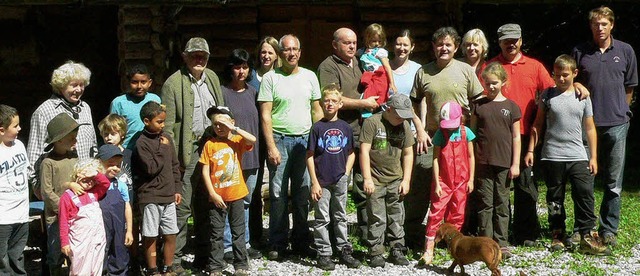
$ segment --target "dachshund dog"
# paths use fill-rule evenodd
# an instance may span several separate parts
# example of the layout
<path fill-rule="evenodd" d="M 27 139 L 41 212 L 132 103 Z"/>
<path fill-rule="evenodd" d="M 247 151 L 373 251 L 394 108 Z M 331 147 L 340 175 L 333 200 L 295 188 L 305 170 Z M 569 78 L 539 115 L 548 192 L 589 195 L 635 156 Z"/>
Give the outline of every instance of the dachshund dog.
<path fill-rule="evenodd" d="M 444 240 L 453 259 L 453 264 L 447 269 L 452 274 L 457 264 L 461 267 L 461 272 L 464 276 L 464 265 L 479 261 L 483 261 L 491 271 L 493 276 L 501 276 L 501 271 L 497 268 L 502 258 L 500 246 L 493 239 L 486 237 L 469 237 L 462 234 L 451 224 L 445 223 L 441 225 L 436 234 L 435 243 Z"/>

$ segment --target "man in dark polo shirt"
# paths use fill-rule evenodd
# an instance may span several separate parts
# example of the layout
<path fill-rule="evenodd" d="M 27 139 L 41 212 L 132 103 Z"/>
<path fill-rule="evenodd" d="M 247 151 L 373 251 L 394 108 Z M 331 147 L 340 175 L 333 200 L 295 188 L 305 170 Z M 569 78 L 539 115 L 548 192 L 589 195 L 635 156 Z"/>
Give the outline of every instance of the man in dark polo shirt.
<path fill-rule="evenodd" d="M 376 100 L 377 96 L 366 99 L 360 99 L 361 93 L 358 88 L 362 74 L 358 65 L 358 61 L 355 57 L 357 46 L 357 36 L 355 32 L 348 28 L 340 28 L 334 32 L 332 44 L 334 50 L 334 54 L 326 58 L 318 67 L 318 71 L 320 86 L 323 87 L 331 83 L 337 84 L 341 87 L 343 106 L 338 114 L 339 118 L 350 124 L 353 129 L 354 135 L 354 142 L 358 140 L 360 129 L 359 119 L 361 109 L 367 109 L 372 110 L 378 107 Z M 362 190 L 363 180 L 359 165 L 353 166 L 353 189 L 352 198 L 357 206 L 358 230 L 360 237 L 366 237 L 367 229 L 367 219 L 365 206 L 366 200 L 366 196 Z M 358 158 L 359 146 L 356 142 L 356 159 L 355 164 L 359 164 Z"/>
<path fill-rule="evenodd" d="M 634 89 L 638 84 L 637 60 L 634 51 L 630 45 L 615 39 L 610 35 L 614 25 L 614 13 L 610 8 L 603 6 L 590 11 L 589 16 L 590 27 L 593 35 L 592 40 L 579 45 L 573 49 L 573 55 L 577 62 L 579 71 L 578 80 L 586 86 L 591 93 L 594 117 L 598 138 L 598 162 L 600 166 L 599 175 L 604 186 L 604 194 L 600 209 L 599 224 L 600 235 L 606 245 L 616 246 L 616 236 L 620 220 L 621 194 L 625 161 L 626 141 L 630 119 L 632 115 L 629 107 L 631 103 Z"/>

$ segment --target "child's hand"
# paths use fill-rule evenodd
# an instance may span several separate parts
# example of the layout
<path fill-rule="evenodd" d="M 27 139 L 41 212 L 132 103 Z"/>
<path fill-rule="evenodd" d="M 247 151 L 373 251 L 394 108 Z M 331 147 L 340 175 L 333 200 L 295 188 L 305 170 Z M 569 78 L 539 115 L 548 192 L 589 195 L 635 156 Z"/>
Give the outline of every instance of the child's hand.
<path fill-rule="evenodd" d="M 534 162 L 534 153 L 529 151 L 525 156 L 524 161 L 526 166 L 528 167 L 532 167 Z"/>
<path fill-rule="evenodd" d="M 105 175 L 110 179 L 114 178 L 120 173 L 121 169 L 117 166 L 112 166 L 108 168 L 107 168 L 105 172 Z"/>
<path fill-rule="evenodd" d="M 436 185 L 434 190 L 436 195 L 438 196 L 436 197 L 441 197 L 442 193 L 442 189 L 439 183 L 434 184 Z"/>
<path fill-rule="evenodd" d="M 234 129 L 235 127 L 235 126 L 230 120 L 225 117 L 224 118 L 220 118 L 217 122 L 221 125 L 225 127 L 230 131 Z"/>
<path fill-rule="evenodd" d="M 181 203 L 182 199 L 182 195 L 180 193 L 176 193 L 175 196 L 174 195 L 176 205 L 179 205 Z"/>
<path fill-rule="evenodd" d="M 68 188 L 74 192 L 74 194 L 78 196 L 83 194 L 85 193 L 84 189 L 79 183 L 75 182 L 67 182 L 67 184 Z"/>
<path fill-rule="evenodd" d="M 159 141 L 160 139 L 160 143 L 164 145 L 168 145 L 169 144 L 169 140 L 168 138 L 164 136 L 160 136 Z"/>
<path fill-rule="evenodd" d="M 318 184 L 314 184 L 311 188 L 311 198 L 316 202 L 320 200 L 322 196 L 322 189 L 320 185 Z"/>
<path fill-rule="evenodd" d="M 216 193 L 212 195 L 210 195 L 209 200 L 210 202 L 214 203 L 215 206 L 221 209 L 226 209 L 227 207 L 224 201 L 220 195 Z"/>
<path fill-rule="evenodd" d="M 398 90 L 395 85 L 396 84 L 392 83 L 389 85 L 389 89 L 391 92 L 389 96 L 396 94 L 398 91 Z"/>
<path fill-rule="evenodd" d="M 61 248 L 62 253 L 69 257 L 73 256 L 72 255 L 72 252 L 70 248 L 70 245 L 67 245 Z"/>
<path fill-rule="evenodd" d="M 404 196 L 407 195 L 410 189 L 410 183 L 406 181 L 402 181 L 399 186 L 398 191 L 400 196 Z"/>
<path fill-rule="evenodd" d="M 375 187 L 373 182 L 372 179 L 364 179 L 364 186 L 363 184 L 364 191 L 367 195 L 371 195 L 375 191 Z"/>
<path fill-rule="evenodd" d="M 468 192 L 466 193 L 470 193 L 469 194 L 473 192 L 474 188 L 474 182 L 473 180 L 469 180 L 467 184 L 468 188 Z"/>
<path fill-rule="evenodd" d="M 514 179 L 518 177 L 520 174 L 520 172 L 519 165 L 514 165 L 510 167 L 509 173 L 509 177 L 510 179 Z"/>
<path fill-rule="evenodd" d="M 125 236 L 125 238 L 124 245 L 128 247 L 132 245 L 133 241 L 133 235 L 131 229 L 127 229 Z"/>

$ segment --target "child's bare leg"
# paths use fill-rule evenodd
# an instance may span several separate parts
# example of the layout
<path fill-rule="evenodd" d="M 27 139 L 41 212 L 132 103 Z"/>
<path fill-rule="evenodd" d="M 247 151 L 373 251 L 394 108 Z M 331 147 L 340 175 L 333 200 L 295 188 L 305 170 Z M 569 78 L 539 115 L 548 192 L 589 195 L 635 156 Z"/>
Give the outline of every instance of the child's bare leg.
<path fill-rule="evenodd" d="M 172 235 L 164 235 L 164 241 L 165 239 L 164 246 L 163 254 L 164 256 L 164 262 L 165 266 L 170 267 L 172 266 L 173 262 L 173 258 L 176 246 L 176 235 L 174 234 Z"/>
<path fill-rule="evenodd" d="M 143 237 L 143 245 L 145 253 L 145 257 L 147 265 L 148 266 L 146 267 L 150 269 L 157 268 L 156 259 L 156 238 L 154 237 Z M 175 249 L 175 245 L 174 243 L 174 247 Z"/>

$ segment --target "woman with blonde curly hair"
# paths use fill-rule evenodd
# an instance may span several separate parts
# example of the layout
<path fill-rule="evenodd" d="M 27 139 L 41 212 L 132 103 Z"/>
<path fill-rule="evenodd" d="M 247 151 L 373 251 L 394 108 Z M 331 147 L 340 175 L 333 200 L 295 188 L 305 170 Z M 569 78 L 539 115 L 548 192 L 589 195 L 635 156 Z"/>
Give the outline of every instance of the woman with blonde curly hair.
<path fill-rule="evenodd" d="M 80 159 L 86 159 L 94 156 L 97 150 L 97 141 L 91 113 L 91 109 L 87 103 L 81 100 L 86 86 L 90 83 L 91 72 L 85 65 L 72 61 L 68 61 L 53 71 L 50 84 L 52 87 L 53 92 L 50 98 L 43 102 L 35 111 L 32 115 L 30 123 L 29 141 L 27 149 L 28 157 L 33 169 L 38 170 L 38 161 L 45 151 L 47 146 L 45 142 L 47 135 L 47 124 L 57 115 L 61 113 L 66 113 L 74 119 L 80 126 L 77 137 L 76 151 Z M 32 184 L 38 176 L 32 172 L 30 177 Z"/>

